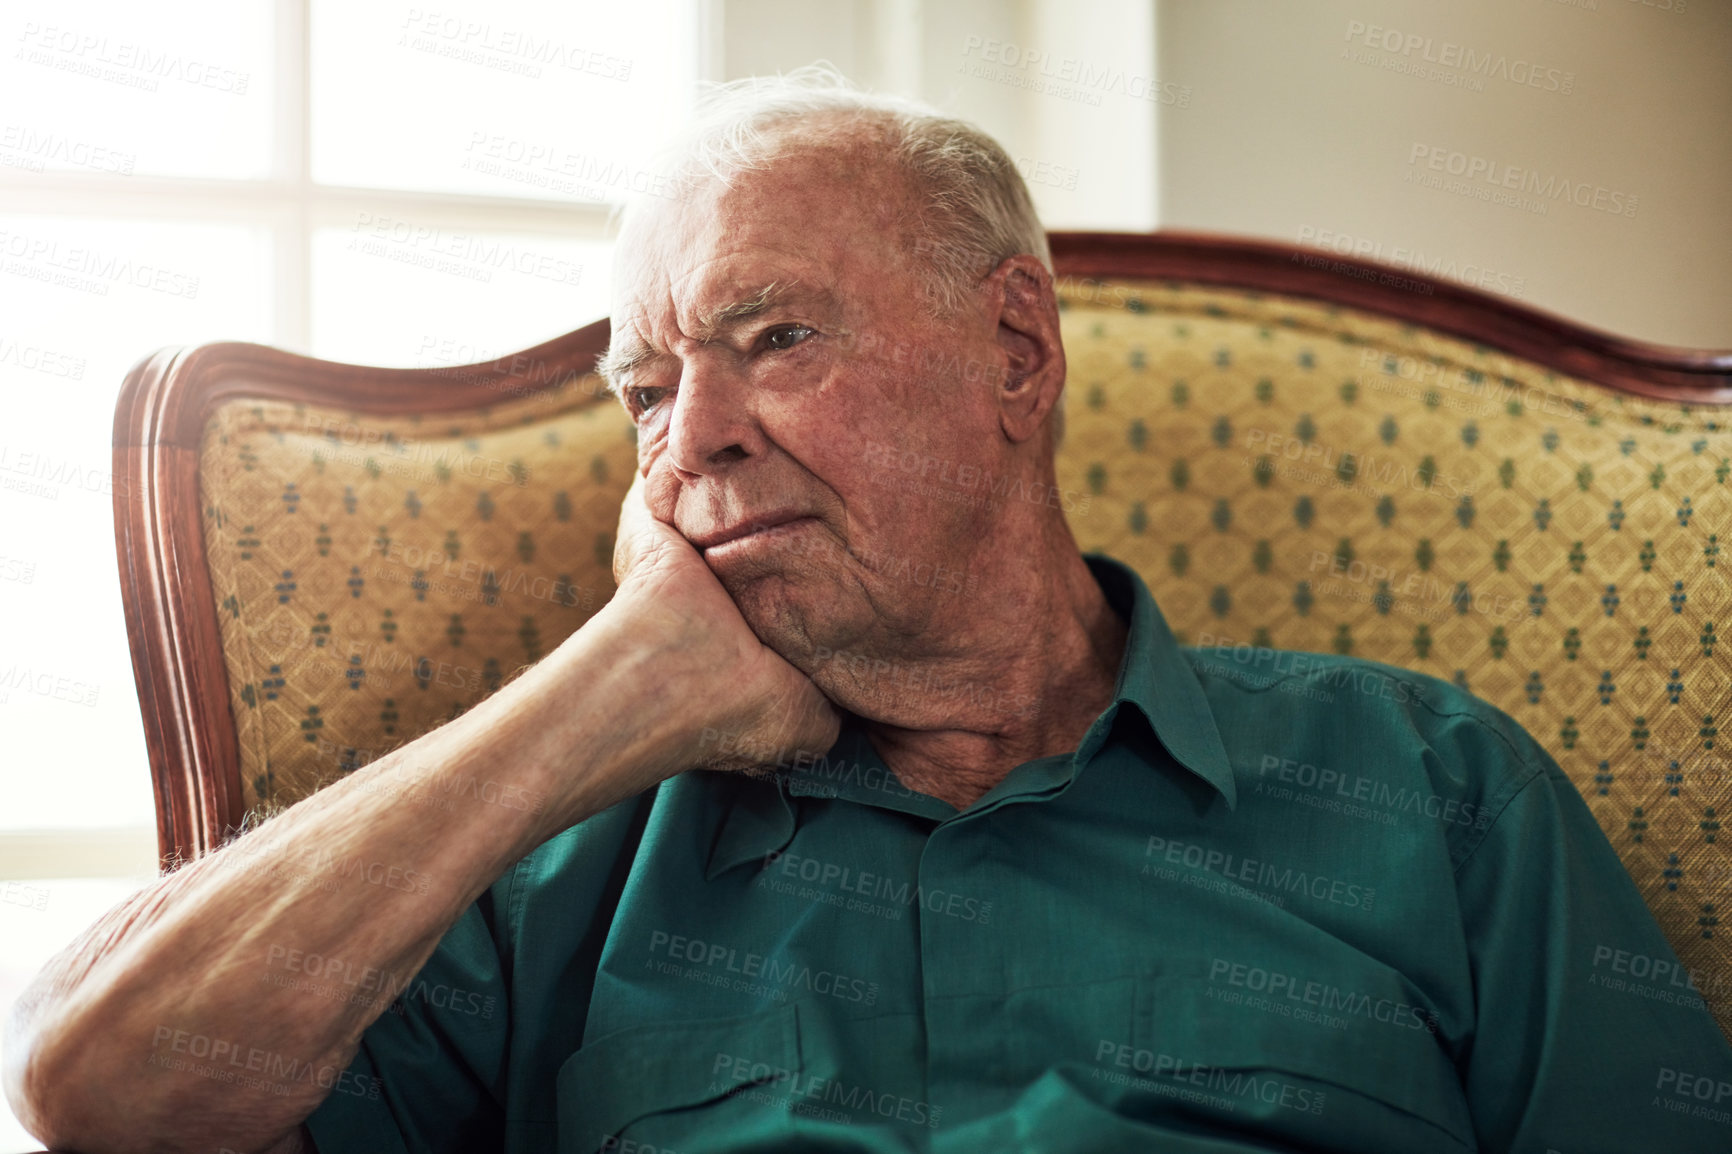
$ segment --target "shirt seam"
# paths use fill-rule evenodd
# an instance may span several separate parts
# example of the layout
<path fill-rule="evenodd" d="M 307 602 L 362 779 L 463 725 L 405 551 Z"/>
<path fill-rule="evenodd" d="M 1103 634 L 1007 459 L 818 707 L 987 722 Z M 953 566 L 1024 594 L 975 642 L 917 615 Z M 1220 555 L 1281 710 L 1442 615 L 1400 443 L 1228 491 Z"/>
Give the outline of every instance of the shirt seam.
<path fill-rule="evenodd" d="M 1498 739 L 1527 773 L 1526 777 L 1515 785 L 1501 802 L 1494 803 L 1495 815 L 1483 829 L 1473 831 L 1473 837 L 1459 863 L 1452 867 L 1452 877 L 1457 877 L 1482 846 L 1512 804 L 1538 779 L 1545 776 L 1543 766 L 1528 755 L 1498 726 L 1476 709 L 1444 710 L 1435 707 L 1427 698 L 1420 683 L 1395 673 L 1383 674 L 1409 689 L 1412 697 L 1427 713 L 1439 720 L 1465 718 Z M 1290 680 L 1310 680 L 1307 673 L 1272 674 L 1264 685 L 1254 687 L 1231 677 L 1224 668 L 1222 674 L 1210 669 L 1201 660 L 1192 670 L 1207 673 L 1236 689 L 1250 693 L 1262 693 Z M 1362 661 L 1370 665 L 1384 665 L 1367 659 L 1349 659 Z M 1192 647 L 1201 659 L 1203 652 L 1202 648 Z"/>
<path fill-rule="evenodd" d="M 1460 862 L 1452 869 L 1452 876 L 1458 880 L 1461 874 L 1501 821 L 1511 805 L 1537 781 L 1548 778 L 1543 767 L 1522 756 L 1523 765 L 1533 771 L 1529 777 L 1510 792 L 1509 796 L 1497 807 L 1496 814 L 1486 828 L 1478 832 L 1478 840 L 1474 841 Z"/>
<path fill-rule="evenodd" d="M 538 847 L 512 865 L 507 883 L 506 928 L 502 949 L 505 955 L 502 959 L 509 969 L 514 970 L 515 946 L 528 896 L 528 888 L 522 884 L 522 875 L 525 866 L 542 847 Z"/>
<path fill-rule="evenodd" d="M 1457 878 L 1485 843 L 1512 804 L 1538 780 L 1545 776 L 1542 765 L 1536 762 L 1505 733 L 1502 728 L 1483 716 L 1479 710 L 1467 709 L 1446 712 L 1435 708 L 1418 692 L 1413 695 L 1423 708 L 1440 720 L 1466 718 L 1482 730 L 1496 737 L 1508 750 L 1510 754 L 1527 772 L 1527 776 L 1516 784 L 1502 801 L 1495 805 L 1495 815 L 1483 829 L 1476 830 L 1467 850 L 1452 870 L 1452 878 Z M 1403 682 L 1415 690 L 1419 687 L 1413 682 Z"/>

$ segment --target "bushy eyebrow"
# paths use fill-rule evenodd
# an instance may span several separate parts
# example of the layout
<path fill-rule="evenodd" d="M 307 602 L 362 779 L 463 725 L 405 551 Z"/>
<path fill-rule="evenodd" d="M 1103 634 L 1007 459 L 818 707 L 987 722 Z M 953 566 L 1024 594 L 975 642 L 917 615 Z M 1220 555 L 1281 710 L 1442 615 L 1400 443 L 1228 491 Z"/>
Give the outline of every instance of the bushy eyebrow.
<path fill-rule="evenodd" d="M 711 341 L 723 330 L 764 312 L 801 292 L 804 286 L 795 281 L 773 281 L 763 286 L 753 293 L 734 302 L 725 304 L 705 314 L 700 314 L 696 320 L 694 336 L 701 341 Z"/>
<path fill-rule="evenodd" d="M 724 304 L 698 316 L 695 321 L 693 336 L 702 343 L 708 343 L 742 322 L 764 313 L 792 298 L 804 298 L 820 305 L 829 305 L 833 299 L 831 293 L 797 280 L 780 280 L 768 283 L 735 301 Z M 602 377 L 610 394 L 623 403 L 622 392 L 633 369 L 658 355 L 634 330 L 627 330 L 616 334 L 597 363 L 596 370 Z"/>
<path fill-rule="evenodd" d="M 653 357 L 653 350 L 634 332 L 614 333 L 607 348 L 596 363 L 595 370 L 602 378 L 608 393 L 624 405 L 623 391 L 631 373 L 637 366 Z"/>

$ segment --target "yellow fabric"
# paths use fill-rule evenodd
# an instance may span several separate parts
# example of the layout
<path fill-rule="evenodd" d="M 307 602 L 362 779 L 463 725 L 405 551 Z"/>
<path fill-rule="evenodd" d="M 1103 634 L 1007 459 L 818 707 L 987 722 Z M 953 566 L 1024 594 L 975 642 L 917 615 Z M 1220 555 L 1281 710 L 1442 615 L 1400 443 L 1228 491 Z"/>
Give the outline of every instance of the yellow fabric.
<path fill-rule="evenodd" d="M 1717 830 L 1732 789 L 1716 733 L 1732 705 L 1732 651 L 1721 640 L 1732 599 L 1716 534 L 1732 524 L 1732 441 L 1725 411 L 1633 399 L 1437 333 L 1311 302 L 1164 283 L 1083 283 L 1061 287 L 1069 379 L 1058 481 L 1080 547 L 1109 553 L 1141 571 L 1180 640 L 1350 653 L 1453 679 L 1511 714 L 1544 744 L 1581 791 L 1723 1024 L 1732 1026 L 1732 964 L 1719 933 L 1715 894 L 1732 872 Z M 508 401 L 486 412 L 414 422 L 237 403 L 212 418 L 202 455 L 211 569 L 221 613 L 249 809 L 266 814 L 455 715 L 571 632 L 612 593 L 610 562 L 617 510 L 635 460 L 629 422 L 586 379 L 551 396 Z M 491 567 L 501 591 L 487 603 L 484 573 Z"/>
<path fill-rule="evenodd" d="M 265 816 L 461 713 L 575 631 L 614 591 L 611 568 L 618 509 L 636 462 L 633 429 L 622 411 L 589 376 L 543 396 L 509 400 L 483 412 L 393 420 L 257 402 L 226 405 L 207 424 L 200 456 L 207 546 L 223 635 L 248 813 Z"/>

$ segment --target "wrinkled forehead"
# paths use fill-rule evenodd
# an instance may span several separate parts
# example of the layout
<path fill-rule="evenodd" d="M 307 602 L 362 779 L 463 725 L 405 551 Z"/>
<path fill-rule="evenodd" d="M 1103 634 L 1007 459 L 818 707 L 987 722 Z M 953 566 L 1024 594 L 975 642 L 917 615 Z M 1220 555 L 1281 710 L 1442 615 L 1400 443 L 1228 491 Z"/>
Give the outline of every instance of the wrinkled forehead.
<path fill-rule="evenodd" d="M 613 316 L 624 319 L 660 309 L 683 314 L 711 297 L 778 280 L 799 280 L 844 293 L 852 287 L 879 286 L 915 276 L 910 247 L 913 202 L 906 175 L 880 152 L 820 144 L 775 160 L 761 170 L 694 182 L 680 198 L 641 203 L 626 218 L 614 257 Z"/>

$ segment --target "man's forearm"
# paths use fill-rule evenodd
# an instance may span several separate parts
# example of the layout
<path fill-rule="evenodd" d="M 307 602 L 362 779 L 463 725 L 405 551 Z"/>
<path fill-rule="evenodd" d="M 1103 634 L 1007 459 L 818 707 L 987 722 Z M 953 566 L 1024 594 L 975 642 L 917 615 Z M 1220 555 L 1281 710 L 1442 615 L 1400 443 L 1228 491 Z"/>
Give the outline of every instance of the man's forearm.
<path fill-rule="evenodd" d="M 421 966 L 460 914 L 513 862 L 558 831 L 645 788 L 677 769 L 686 749 L 667 727 L 667 711 L 640 707 L 659 694 L 655 651 L 634 643 L 622 618 L 605 610 L 539 665 L 460 718 L 316 794 L 248 836 L 160 880 L 116 909 L 49 964 L 20 1001 L 7 1037 L 7 1090 L 22 1118 L 50 1143 L 96 1152 L 164 1147 L 253 1149 L 291 1132 L 328 1094 L 355 1054 L 361 1034 Z M 334 998 L 304 966 L 311 957 L 363 978 L 361 996 Z"/>

